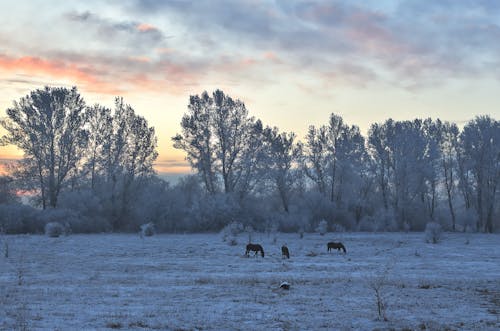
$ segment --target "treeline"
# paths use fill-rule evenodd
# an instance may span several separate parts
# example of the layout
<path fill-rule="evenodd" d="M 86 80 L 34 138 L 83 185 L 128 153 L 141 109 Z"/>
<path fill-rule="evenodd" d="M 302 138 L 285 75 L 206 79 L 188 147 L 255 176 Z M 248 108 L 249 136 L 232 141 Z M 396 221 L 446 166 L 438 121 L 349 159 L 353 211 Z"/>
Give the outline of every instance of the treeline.
<path fill-rule="evenodd" d="M 366 139 L 357 126 L 345 123 L 342 117 L 332 114 L 326 124 L 319 127 L 311 126 L 301 142 L 293 132 L 282 132 L 276 127 L 265 126 L 260 120 L 250 116 L 243 102 L 231 98 L 219 90 L 190 97 L 188 109 L 182 119 L 180 132 L 172 138 L 174 147 L 182 150 L 197 175 L 185 177 L 174 185 L 160 179 L 152 169 L 157 156 L 155 130 L 118 97 L 113 111 L 100 105 L 87 106 L 75 89 L 47 88 L 36 91 L 14 103 L 0 123 L 8 133 L 0 141 L 18 146 L 26 154 L 21 161 L 9 166 L 9 176 L 0 177 L 0 225 L 5 233 L 41 232 L 47 222 L 60 222 L 76 232 L 137 231 L 141 224 L 152 222 L 160 232 L 218 231 L 229 223 L 238 222 L 258 230 L 314 231 L 320 222 L 331 231 L 421 231 L 428 222 L 437 222 L 447 230 L 493 232 L 500 228 L 500 195 L 497 191 L 500 178 L 500 122 L 488 116 L 479 116 L 469 122 L 460 130 L 456 124 L 432 119 L 405 121 L 387 120 L 383 123 L 372 124 Z M 19 191 L 31 194 L 34 208 L 19 203 Z"/>

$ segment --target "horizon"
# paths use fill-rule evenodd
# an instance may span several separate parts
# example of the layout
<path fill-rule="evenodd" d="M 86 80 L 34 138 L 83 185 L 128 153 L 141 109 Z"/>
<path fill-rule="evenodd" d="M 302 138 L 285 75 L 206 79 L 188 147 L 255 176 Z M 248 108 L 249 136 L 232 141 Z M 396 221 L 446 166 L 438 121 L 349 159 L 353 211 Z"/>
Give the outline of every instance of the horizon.
<path fill-rule="evenodd" d="M 154 167 L 160 175 L 176 176 L 191 173 L 182 151 L 174 149 L 170 138 L 180 131 L 180 120 L 187 111 L 190 96 L 221 89 L 228 95 L 245 103 L 250 115 L 262 120 L 264 125 L 277 126 L 281 131 L 296 132 L 298 140 L 302 140 L 309 126 L 326 124 L 331 113 L 340 114 L 348 125 L 358 125 L 365 137 L 371 124 L 383 122 L 387 119 L 406 120 L 429 117 L 462 124 L 479 115 L 488 115 L 496 119 L 500 117 L 500 108 L 495 97 L 500 83 L 499 48 L 496 41 L 500 26 L 500 4 L 488 1 L 470 2 L 442 1 L 438 3 L 415 1 L 384 1 L 368 4 L 353 2 L 290 1 L 279 3 L 267 1 L 127 1 L 116 3 L 93 1 L 78 3 L 55 2 L 49 6 L 39 0 L 0 4 L 0 16 L 4 23 L 0 35 L 4 49 L 0 51 L 0 117 L 4 117 L 6 109 L 33 90 L 48 86 L 76 86 L 88 105 L 98 103 L 112 108 L 114 98 L 119 95 L 156 129 L 159 156 Z M 0 147 L 0 161 L 19 158 L 22 154 L 12 146 Z"/>

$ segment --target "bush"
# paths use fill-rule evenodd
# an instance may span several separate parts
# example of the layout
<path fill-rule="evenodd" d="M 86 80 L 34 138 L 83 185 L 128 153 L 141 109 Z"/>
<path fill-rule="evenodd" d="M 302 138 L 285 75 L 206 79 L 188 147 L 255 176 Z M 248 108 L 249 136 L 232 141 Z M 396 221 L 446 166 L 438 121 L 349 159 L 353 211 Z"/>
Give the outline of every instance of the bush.
<path fill-rule="evenodd" d="M 357 227 L 357 231 L 364 232 L 376 232 L 377 226 L 376 221 L 373 216 L 364 216 L 360 221 Z"/>
<path fill-rule="evenodd" d="M 426 242 L 435 244 L 437 243 L 441 240 L 442 234 L 442 228 L 440 224 L 435 222 L 428 222 L 425 229 L 425 234 Z"/>
<path fill-rule="evenodd" d="M 368 232 L 389 231 L 397 231 L 398 227 L 397 222 L 392 211 L 386 211 L 385 209 L 381 209 L 373 215 L 368 215 L 362 218 L 358 225 L 358 231 Z"/>
<path fill-rule="evenodd" d="M 155 232 L 155 228 L 154 223 L 151 222 L 141 225 L 141 234 L 146 237 L 153 236 Z"/>
<path fill-rule="evenodd" d="M 222 239 L 224 242 L 229 239 L 230 241 L 230 245 L 232 241 L 236 242 L 236 237 L 241 233 L 244 231 L 244 227 L 242 223 L 234 221 L 225 226 L 221 231 L 222 237 Z"/>
<path fill-rule="evenodd" d="M 244 231 L 247 233 L 248 237 L 248 243 L 251 243 L 252 242 L 252 238 L 254 231 L 253 227 L 251 225 L 247 225 L 246 227 L 245 225 Z"/>
<path fill-rule="evenodd" d="M 321 220 L 318 225 L 316 229 L 317 233 L 318 231 L 320 235 L 324 235 L 327 231 L 327 227 L 328 225 L 326 221 L 327 220 Z"/>
<path fill-rule="evenodd" d="M 332 231 L 335 232 L 346 232 L 346 228 L 343 225 L 336 223 L 332 225 Z"/>
<path fill-rule="evenodd" d="M 58 198 L 58 208 L 53 211 L 50 221 L 57 221 L 63 224 L 68 223 L 73 233 L 93 233 L 108 232 L 112 230 L 111 223 L 106 218 L 102 204 L 97 195 L 92 190 L 82 190 L 78 191 L 66 192 Z"/>
<path fill-rule="evenodd" d="M 50 222 L 45 225 L 45 234 L 49 236 L 50 237 L 58 237 L 62 234 L 65 233 L 65 229 L 63 225 L 58 222 Z"/>
<path fill-rule="evenodd" d="M 226 225 L 235 219 L 239 219 L 241 215 L 238 201 L 236 197 L 231 194 L 216 194 L 218 195 L 207 197 L 202 199 L 190 209 L 189 218 L 191 220 L 191 224 L 186 224 L 191 231 L 211 231 L 215 230 L 219 231 Z"/>
<path fill-rule="evenodd" d="M 0 226 L 6 234 L 44 233 L 44 222 L 39 222 L 37 218 L 39 211 L 29 206 L 21 204 L 1 205 L 0 203 Z"/>

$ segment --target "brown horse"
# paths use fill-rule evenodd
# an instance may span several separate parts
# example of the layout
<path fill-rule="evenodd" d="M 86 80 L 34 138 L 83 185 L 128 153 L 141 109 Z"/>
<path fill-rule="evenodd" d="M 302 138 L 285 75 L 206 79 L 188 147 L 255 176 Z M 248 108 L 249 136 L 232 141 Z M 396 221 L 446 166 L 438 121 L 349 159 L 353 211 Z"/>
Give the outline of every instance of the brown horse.
<path fill-rule="evenodd" d="M 344 245 L 340 242 L 328 242 L 327 247 L 329 253 L 331 250 L 332 249 L 337 249 L 338 251 L 343 250 L 344 253 L 346 253 L 346 249 Z"/>
<path fill-rule="evenodd" d="M 249 256 L 249 252 L 251 251 L 255 252 L 254 256 L 255 256 L 260 252 L 262 257 L 264 257 L 264 251 L 262 246 L 258 244 L 253 244 L 249 243 L 248 245 L 247 243 L 245 255 L 248 256 Z"/>
<path fill-rule="evenodd" d="M 288 247 L 285 245 L 284 244 L 281 248 L 282 253 L 282 257 L 285 258 L 285 257 L 289 259 L 290 257 L 290 255 Z"/>

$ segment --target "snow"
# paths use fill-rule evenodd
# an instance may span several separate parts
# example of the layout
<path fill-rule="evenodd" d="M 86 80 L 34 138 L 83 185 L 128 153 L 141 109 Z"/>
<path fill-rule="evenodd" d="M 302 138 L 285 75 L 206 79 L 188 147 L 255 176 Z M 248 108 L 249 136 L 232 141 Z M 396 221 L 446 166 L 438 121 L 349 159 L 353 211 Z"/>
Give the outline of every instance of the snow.
<path fill-rule="evenodd" d="M 138 235 L 126 234 L 77 235 L 55 238 L 43 236 L 3 236 L 9 246 L 9 257 L 0 256 L 0 329 L 61 330 L 151 329 L 166 330 L 276 330 L 413 329 L 498 330 L 500 326 L 500 235 L 445 233 L 441 243 L 425 244 L 424 233 L 327 233 L 326 235 L 306 234 L 302 240 L 298 234 L 277 234 L 277 240 L 266 234 L 253 234 L 253 242 L 264 245 L 265 257 L 244 257 L 247 236 L 241 235 L 236 246 L 231 246 L 215 234 L 157 235 L 140 239 Z M 341 241 L 347 247 L 347 254 L 327 250 L 327 241 Z M 379 290 L 385 309 L 386 320 L 378 314 L 375 287 Z M 281 246 L 286 242 L 292 256 L 289 260 L 281 258 Z M 290 283 L 290 290 L 284 291 L 278 287 L 284 282 Z"/>

